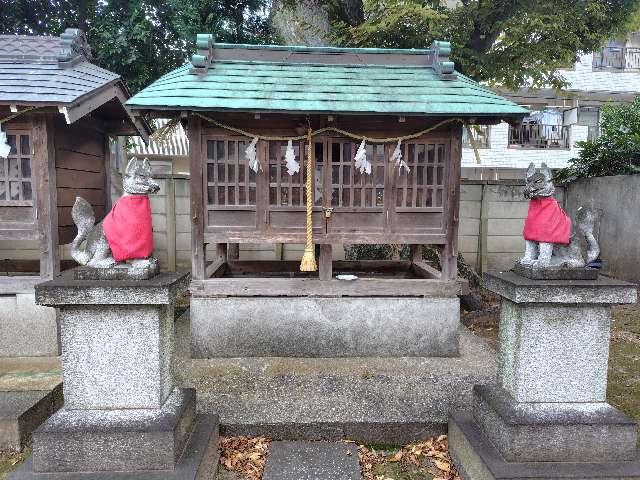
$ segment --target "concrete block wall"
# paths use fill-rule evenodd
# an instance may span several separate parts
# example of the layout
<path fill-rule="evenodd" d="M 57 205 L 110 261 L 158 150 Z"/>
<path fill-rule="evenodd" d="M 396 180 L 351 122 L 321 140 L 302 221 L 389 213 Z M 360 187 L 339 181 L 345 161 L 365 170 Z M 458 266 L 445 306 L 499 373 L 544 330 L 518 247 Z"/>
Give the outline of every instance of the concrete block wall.
<path fill-rule="evenodd" d="M 551 168 L 562 168 L 567 166 L 569 160 L 577 156 L 579 151 L 576 146 L 576 142 L 588 140 L 588 126 L 574 125 L 570 126 L 570 149 L 531 149 L 508 147 L 509 124 L 503 122 L 490 128 L 489 148 L 478 150 L 482 162 L 477 164 L 473 148 L 463 148 L 462 159 L 462 168 L 482 167 L 487 168 L 495 167 L 502 168 L 526 168 L 533 161 L 538 167 L 543 161 Z"/>
<path fill-rule="evenodd" d="M 600 256 L 603 262 L 603 273 L 610 276 L 635 283 L 640 283 L 640 237 L 639 233 L 640 217 L 640 175 L 621 175 L 584 179 L 580 180 L 569 185 L 567 189 L 567 211 L 574 218 L 578 207 L 585 206 L 600 210 L 602 214 L 597 232 L 601 251 Z"/>

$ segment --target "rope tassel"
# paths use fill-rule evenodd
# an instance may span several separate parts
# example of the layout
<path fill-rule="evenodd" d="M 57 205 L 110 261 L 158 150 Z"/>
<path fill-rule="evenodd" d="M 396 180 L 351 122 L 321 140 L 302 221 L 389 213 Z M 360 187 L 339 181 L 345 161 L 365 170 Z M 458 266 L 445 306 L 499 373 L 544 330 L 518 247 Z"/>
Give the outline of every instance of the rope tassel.
<path fill-rule="evenodd" d="M 306 198 L 306 244 L 305 249 L 300 266 L 300 271 L 305 272 L 312 272 L 317 271 L 317 265 L 315 257 L 315 251 L 313 243 L 312 218 L 313 210 L 313 192 L 312 188 L 313 170 L 312 147 L 312 131 L 310 127 L 307 132 L 307 157 Z"/>

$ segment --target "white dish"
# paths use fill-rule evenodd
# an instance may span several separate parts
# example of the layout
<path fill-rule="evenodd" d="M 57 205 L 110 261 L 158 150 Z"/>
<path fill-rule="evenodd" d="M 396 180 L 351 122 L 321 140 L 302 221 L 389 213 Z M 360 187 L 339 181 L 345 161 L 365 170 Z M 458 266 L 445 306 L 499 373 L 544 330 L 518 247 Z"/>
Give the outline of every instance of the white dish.
<path fill-rule="evenodd" d="M 335 277 L 339 280 L 348 281 L 353 281 L 358 279 L 358 276 L 349 274 L 340 274 Z"/>

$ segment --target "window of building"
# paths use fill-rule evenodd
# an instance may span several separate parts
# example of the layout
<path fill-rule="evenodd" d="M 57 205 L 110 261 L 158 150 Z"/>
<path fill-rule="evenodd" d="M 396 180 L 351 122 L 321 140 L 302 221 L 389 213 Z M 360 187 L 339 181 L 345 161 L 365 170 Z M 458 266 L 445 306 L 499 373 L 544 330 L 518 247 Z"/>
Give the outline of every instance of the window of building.
<path fill-rule="evenodd" d="M 22 204 L 31 205 L 33 200 L 32 177 L 32 152 L 30 135 L 26 132 L 15 132 L 7 131 L 7 140 L 11 149 L 8 157 L 4 159 L 0 159 L 0 201 L 15 204 Z"/>
<path fill-rule="evenodd" d="M 246 140 L 236 139 L 226 139 L 222 140 L 207 140 L 207 200 L 209 205 L 222 205 L 239 206 L 256 204 L 256 175 L 246 164 L 244 157 L 244 151 L 248 144 Z"/>

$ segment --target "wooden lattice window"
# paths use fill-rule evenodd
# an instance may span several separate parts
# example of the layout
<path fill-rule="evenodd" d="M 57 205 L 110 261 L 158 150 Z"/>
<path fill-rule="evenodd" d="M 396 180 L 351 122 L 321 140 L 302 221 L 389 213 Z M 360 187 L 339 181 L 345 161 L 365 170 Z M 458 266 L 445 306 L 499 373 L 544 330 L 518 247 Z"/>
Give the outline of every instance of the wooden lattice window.
<path fill-rule="evenodd" d="M 7 137 L 8 144 L 11 148 L 8 156 L 5 160 L 0 158 L 0 202 L 13 205 L 31 205 L 33 200 L 32 177 L 32 152 L 30 135 L 26 132 L 8 132 Z"/>
<path fill-rule="evenodd" d="M 443 143 L 430 143 L 408 142 L 402 145 L 403 157 L 411 171 L 406 174 L 403 169 L 396 180 L 396 207 L 427 207 L 443 207 L 445 165 L 448 157 L 447 145 Z"/>
<path fill-rule="evenodd" d="M 300 165 L 300 171 L 290 176 L 286 164 L 285 155 L 287 147 L 287 142 L 271 141 L 268 148 L 269 180 L 269 206 L 284 207 L 306 207 L 306 169 L 307 147 L 305 142 L 293 142 L 293 147 L 296 159 Z M 323 144 L 317 141 L 314 145 L 314 205 L 321 206 L 323 198 Z"/>
<path fill-rule="evenodd" d="M 245 140 L 235 139 L 221 139 L 219 140 L 207 140 L 207 166 L 206 170 L 207 186 L 207 201 L 208 205 L 225 206 L 256 206 L 256 174 L 249 167 L 244 158 L 244 151 L 248 144 Z"/>
<path fill-rule="evenodd" d="M 366 145 L 367 158 L 372 164 L 371 175 L 360 173 L 355 166 L 355 157 L 359 144 L 345 140 L 332 140 L 330 149 L 331 155 L 331 178 L 332 206 L 337 208 L 370 207 L 384 207 L 385 166 L 385 148 L 383 144 Z"/>

